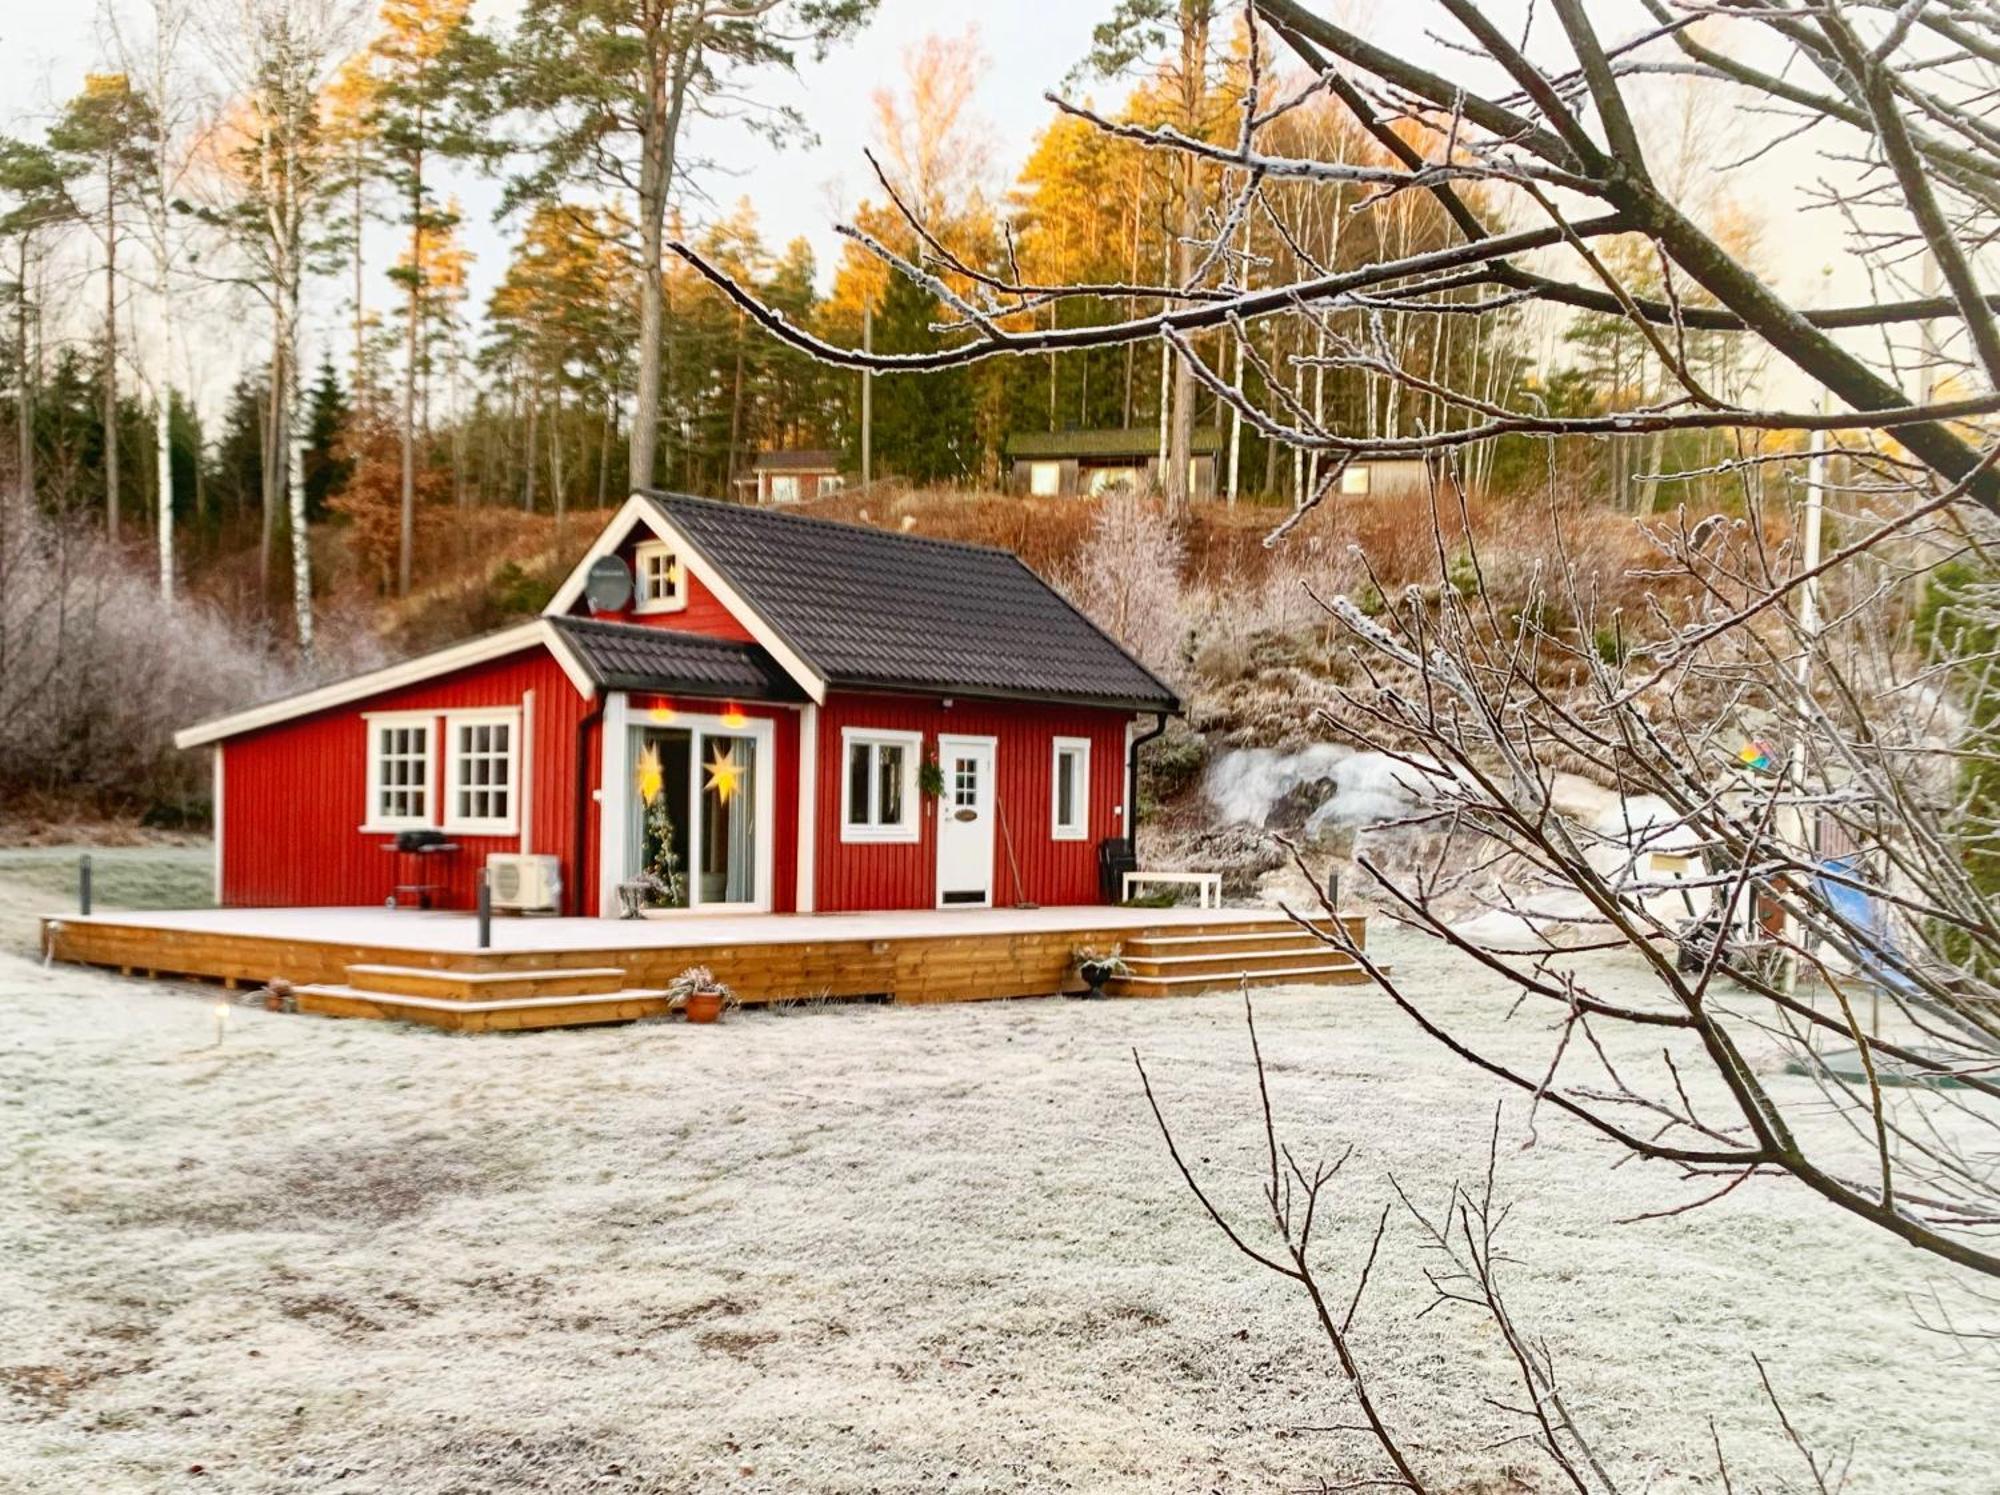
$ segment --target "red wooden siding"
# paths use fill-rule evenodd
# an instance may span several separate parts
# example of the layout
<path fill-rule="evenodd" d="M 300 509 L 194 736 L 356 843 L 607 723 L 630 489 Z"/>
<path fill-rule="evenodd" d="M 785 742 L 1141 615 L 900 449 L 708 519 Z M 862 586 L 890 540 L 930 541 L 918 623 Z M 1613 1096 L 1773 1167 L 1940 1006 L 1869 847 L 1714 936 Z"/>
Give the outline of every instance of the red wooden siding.
<path fill-rule="evenodd" d="M 366 712 L 520 707 L 525 691 L 534 691 L 533 713 L 516 763 L 530 791 L 531 851 L 561 857 L 566 890 L 574 875 L 577 725 L 590 706 L 540 644 L 520 653 L 231 739 L 224 742 L 223 899 L 226 904 L 324 906 L 381 904 L 404 878 L 444 884 L 434 901 L 448 907 L 472 907 L 478 870 L 489 853 L 520 850 L 520 836 L 453 836 L 462 849 L 454 854 L 409 860 L 381 849 L 394 836 L 358 829 L 368 820 Z M 441 785 L 434 785 L 429 801 L 434 821 L 442 808 Z M 439 779 L 446 770 L 441 750 L 434 759 Z"/>
<path fill-rule="evenodd" d="M 993 902 L 1007 906 L 1021 897 L 1048 906 L 1098 903 L 1097 845 L 1103 838 L 1122 834 L 1125 731 L 1130 716 L 1117 711 L 1043 704 L 957 700 L 949 710 L 937 699 L 831 693 L 820 714 L 815 906 L 823 912 L 933 907 L 936 902 L 935 800 L 922 799 L 917 843 L 846 843 L 841 840 L 842 728 L 876 728 L 923 733 L 925 758 L 936 756 L 938 734 L 995 737 L 997 805 L 1020 870 L 1021 890 L 1017 895 L 1004 837 L 996 827 Z M 1089 738 L 1091 745 L 1087 836 L 1077 842 L 1052 838 L 1053 739 L 1057 737 Z"/>

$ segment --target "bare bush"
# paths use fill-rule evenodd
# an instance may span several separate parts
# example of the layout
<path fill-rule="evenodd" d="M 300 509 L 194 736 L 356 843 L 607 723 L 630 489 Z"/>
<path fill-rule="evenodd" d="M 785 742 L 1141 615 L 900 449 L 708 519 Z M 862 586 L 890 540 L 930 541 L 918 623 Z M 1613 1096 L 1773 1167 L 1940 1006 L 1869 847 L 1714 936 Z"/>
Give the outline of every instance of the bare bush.
<path fill-rule="evenodd" d="M 149 578 L 88 526 L 11 506 L 0 523 L 0 793 L 13 805 L 37 796 L 86 808 L 146 812 L 168 820 L 205 819 L 209 789 L 207 763 L 172 747 L 172 732 L 202 718 L 285 693 L 310 682 L 270 638 L 245 638 L 241 625 L 193 601 L 162 602 Z M 365 664 L 373 644 L 364 637 L 322 652 L 319 668 Z"/>

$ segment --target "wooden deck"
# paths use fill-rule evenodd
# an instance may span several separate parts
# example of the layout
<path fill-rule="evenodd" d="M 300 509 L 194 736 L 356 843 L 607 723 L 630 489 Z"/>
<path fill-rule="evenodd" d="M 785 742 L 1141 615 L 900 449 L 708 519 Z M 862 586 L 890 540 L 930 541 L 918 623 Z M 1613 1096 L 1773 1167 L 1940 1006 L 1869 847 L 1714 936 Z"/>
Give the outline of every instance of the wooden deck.
<path fill-rule="evenodd" d="M 44 920 L 46 946 L 55 958 L 149 975 L 191 976 L 239 985 L 285 983 L 300 1009 L 341 1016 L 397 1018 L 466 1031 L 624 1021 L 667 1011 L 664 989 L 688 965 L 707 965 L 747 1003 L 828 997 L 872 997 L 915 1003 L 1046 995 L 1079 988 L 1072 959 L 1077 948 L 1121 948 L 1131 970 L 1108 989 L 1120 996 L 1174 995 L 1253 985 L 1347 984 L 1366 980 L 1359 967 L 1276 911 L 1088 908 L 946 910 L 872 914 L 681 916 L 642 920 L 495 918 L 490 949 L 477 947 L 476 921 L 466 914 L 372 909 L 231 909 L 54 917 Z M 1363 919 L 1343 919 L 1358 942 L 1366 936 Z"/>

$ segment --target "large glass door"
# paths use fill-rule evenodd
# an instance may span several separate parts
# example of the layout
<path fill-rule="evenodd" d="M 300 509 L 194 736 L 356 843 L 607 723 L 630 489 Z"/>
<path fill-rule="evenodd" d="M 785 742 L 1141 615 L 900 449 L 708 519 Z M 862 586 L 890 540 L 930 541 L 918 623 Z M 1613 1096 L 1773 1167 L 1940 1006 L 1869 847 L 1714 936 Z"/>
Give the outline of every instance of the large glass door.
<path fill-rule="evenodd" d="M 649 881 L 649 905 L 656 909 L 749 909 L 767 906 L 768 850 L 760 845 L 760 812 L 768 790 L 762 779 L 767 738 L 764 731 L 678 724 L 670 727 L 647 725 L 632 729 L 633 796 L 627 839 L 626 878 Z"/>

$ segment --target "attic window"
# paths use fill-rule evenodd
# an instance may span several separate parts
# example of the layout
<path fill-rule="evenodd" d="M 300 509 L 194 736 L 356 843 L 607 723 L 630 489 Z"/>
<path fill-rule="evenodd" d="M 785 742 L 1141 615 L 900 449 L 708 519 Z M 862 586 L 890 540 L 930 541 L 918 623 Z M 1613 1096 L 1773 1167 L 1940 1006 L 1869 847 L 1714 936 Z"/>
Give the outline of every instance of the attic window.
<path fill-rule="evenodd" d="M 634 612 L 640 614 L 678 611 L 685 607 L 684 572 L 672 549 L 663 542 L 649 541 L 638 545 L 634 552 Z"/>

